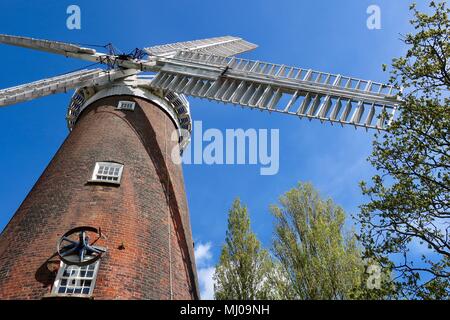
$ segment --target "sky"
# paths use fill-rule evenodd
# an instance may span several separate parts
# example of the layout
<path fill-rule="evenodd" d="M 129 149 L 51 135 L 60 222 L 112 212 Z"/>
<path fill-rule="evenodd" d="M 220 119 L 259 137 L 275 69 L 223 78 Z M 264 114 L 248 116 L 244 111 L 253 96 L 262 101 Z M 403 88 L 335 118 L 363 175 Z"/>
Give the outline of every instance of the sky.
<path fill-rule="evenodd" d="M 110 42 L 125 52 L 152 45 L 227 35 L 239 36 L 260 46 L 255 50 L 244 54 L 245 58 L 307 68 L 382 82 L 387 82 L 388 76 L 380 67 L 406 51 L 399 37 L 409 31 L 409 1 L 373 0 L 353 0 L 331 1 L 321 0 L 185 1 L 96 1 L 58 0 L 48 1 L 2 0 L 0 4 L 0 33 L 88 44 L 105 44 Z M 252 227 L 264 246 L 269 248 L 272 240 L 273 222 L 268 206 L 277 203 L 278 197 L 301 181 L 311 182 L 325 198 L 330 197 L 345 209 L 349 217 L 365 200 L 357 183 L 371 178 L 375 171 L 366 160 L 370 153 L 373 133 L 364 130 L 299 119 L 292 116 L 254 111 L 197 99 L 189 98 L 193 120 L 202 121 L 203 129 L 216 128 L 223 132 L 227 129 L 279 129 L 279 170 L 276 175 L 262 176 L 258 165 L 226 165 L 184 164 L 184 174 L 197 260 L 199 280 L 203 298 L 212 298 L 212 275 L 224 241 L 227 224 L 227 212 L 236 196 L 249 208 Z M 0 166 L 3 170 L 0 179 L 0 231 L 6 225 L 68 134 L 64 115 L 72 92 L 38 99 L 0 109 Z M 0 78 L 0 87 L 4 88 L 60 74 L 84 67 L 88 63 L 50 54 L 0 45 L 0 56 L 3 62 Z M 69 30 L 66 25 L 67 7 L 74 4 L 81 8 L 81 30 Z M 371 5 L 378 5 L 381 13 L 381 28 L 370 30 L 366 24 L 369 15 L 366 9 Z"/>

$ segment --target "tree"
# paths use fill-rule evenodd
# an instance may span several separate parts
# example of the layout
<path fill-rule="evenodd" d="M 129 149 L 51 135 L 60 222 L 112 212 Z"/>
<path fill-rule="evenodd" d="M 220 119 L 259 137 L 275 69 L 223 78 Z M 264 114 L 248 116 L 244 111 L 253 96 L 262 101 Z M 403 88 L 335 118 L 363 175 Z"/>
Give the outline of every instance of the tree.
<path fill-rule="evenodd" d="M 450 298 L 450 207 L 450 134 L 450 111 L 449 106 L 450 68 L 448 63 L 450 55 L 450 25 L 448 17 L 450 11 L 446 6 L 446 2 L 437 3 L 431 0 L 430 4 L 431 14 L 420 13 L 414 4 L 410 8 L 415 16 L 411 21 L 415 33 L 406 35 L 403 39 L 408 48 L 406 56 L 393 60 L 390 83 L 404 87 L 403 100 L 399 115 L 384 134 L 377 134 L 369 160 L 378 171 L 370 183 L 361 182 L 362 192 L 369 197 L 370 201 L 361 207 L 361 211 L 357 217 L 362 227 L 360 237 L 368 255 L 376 258 L 381 263 L 386 263 L 387 255 L 394 263 L 394 268 L 402 288 L 402 293 L 409 297 L 424 298 Z M 422 246 L 427 252 L 418 258 L 412 246 Z"/>
<path fill-rule="evenodd" d="M 271 206 L 271 210 L 276 220 L 275 227 L 275 238 L 273 244 L 273 252 L 278 259 L 283 270 L 280 289 L 282 298 L 289 299 L 347 299 L 351 298 L 355 290 L 361 288 L 364 271 L 364 266 L 354 233 L 345 233 L 343 229 L 345 220 L 345 212 L 330 199 L 322 200 L 312 185 L 299 183 L 297 187 L 289 191 L 279 199 L 280 205 Z"/>
<path fill-rule="evenodd" d="M 221 256 L 214 275 L 215 285 L 215 298 L 219 300 L 245 300 L 268 299 L 270 296 L 270 287 L 267 279 L 272 267 L 271 260 L 267 251 L 261 248 L 261 245 L 256 236 L 251 230 L 250 225 L 250 220 L 247 212 L 247 208 L 242 206 L 237 198 L 229 211 L 228 220 L 228 229 L 226 233 L 226 242 L 222 249 Z"/>

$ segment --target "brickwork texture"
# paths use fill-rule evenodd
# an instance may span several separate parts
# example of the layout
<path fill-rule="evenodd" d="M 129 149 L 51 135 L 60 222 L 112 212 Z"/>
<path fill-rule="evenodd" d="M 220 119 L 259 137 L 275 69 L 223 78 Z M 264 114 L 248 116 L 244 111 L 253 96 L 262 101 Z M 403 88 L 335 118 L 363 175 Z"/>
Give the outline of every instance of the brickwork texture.
<path fill-rule="evenodd" d="M 178 143 L 171 140 L 171 134 L 177 128 L 164 111 L 149 101 L 134 96 L 112 96 L 96 101 L 83 111 L 74 128 L 34 186 L 0 236 L 0 299 L 41 299 L 49 296 L 59 265 L 59 259 L 56 253 L 56 244 L 61 235 L 75 227 L 86 225 L 102 229 L 102 237 L 96 244 L 107 248 L 107 252 L 102 257 L 93 295 L 93 299 L 198 299 L 198 289 L 188 208 L 185 194 L 182 167 L 171 162 L 171 153 Z M 90 182 L 95 163 L 101 161 L 121 162 L 124 166 L 120 185 Z M 119 100 L 136 101 L 135 111 L 116 110 Z"/>

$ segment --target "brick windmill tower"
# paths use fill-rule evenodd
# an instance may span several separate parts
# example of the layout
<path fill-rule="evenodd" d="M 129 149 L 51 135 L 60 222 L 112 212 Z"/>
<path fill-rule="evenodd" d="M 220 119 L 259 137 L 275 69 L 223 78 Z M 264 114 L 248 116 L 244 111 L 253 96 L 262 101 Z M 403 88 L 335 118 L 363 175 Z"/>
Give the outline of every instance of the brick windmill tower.
<path fill-rule="evenodd" d="M 174 159 L 189 142 L 191 123 L 187 95 L 253 108 L 346 125 L 383 130 L 391 121 L 400 102 L 395 88 L 379 83 L 288 66 L 236 58 L 237 54 L 254 49 L 255 45 L 235 37 L 222 37 L 157 46 L 134 51 L 130 54 L 100 53 L 92 49 L 59 42 L 4 35 L 0 35 L 0 43 L 35 49 L 106 65 L 106 69 L 83 70 L 7 89 L 0 90 L 0 107 L 76 88 L 70 102 L 67 116 L 69 135 L 0 236 L 0 299 L 84 298 L 107 299 L 199 299 L 192 238 L 181 166 Z"/>

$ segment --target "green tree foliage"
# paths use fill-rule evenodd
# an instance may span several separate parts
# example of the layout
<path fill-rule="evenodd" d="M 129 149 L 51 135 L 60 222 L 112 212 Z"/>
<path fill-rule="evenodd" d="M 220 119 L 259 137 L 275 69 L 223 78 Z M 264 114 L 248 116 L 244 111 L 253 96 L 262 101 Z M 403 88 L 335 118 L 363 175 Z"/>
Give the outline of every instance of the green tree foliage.
<path fill-rule="evenodd" d="M 363 282 L 364 266 L 354 233 L 345 233 L 343 229 L 345 220 L 345 212 L 330 199 L 326 200 L 321 199 L 312 185 L 299 183 L 297 187 L 289 191 L 279 199 L 280 204 L 272 206 L 271 210 L 276 220 L 275 229 L 275 238 L 273 244 L 273 252 L 280 262 L 281 270 L 281 279 L 278 286 L 279 297 L 285 299 L 351 299 L 356 289 L 362 288 Z"/>
<path fill-rule="evenodd" d="M 245 300 L 268 299 L 270 296 L 270 286 L 268 281 L 268 277 L 272 267 L 271 260 L 267 251 L 263 249 L 255 234 L 251 231 L 249 218 L 246 207 L 242 206 L 237 198 L 229 211 L 228 222 L 228 229 L 226 233 L 226 242 L 222 249 L 219 263 L 216 267 L 214 278 L 215 282 L 215 298 L 219 300 L 229 299 L 234 300 Z"/>
<path fill-rule="evenodd" d="M 450 69 L 449 65 L 450 49 L 449 38 L 450 34 L 449 11 L 445 2 L 438 3 L 431 1 L 430 6 L 431 14 L 420 13 L 414 4 L 410 7 L 415 17 L 410 21 L 415 31 L 402 38 L 408 48 L 406 56 L 393 60 L 391 83 L 404 87 L 404 103 L 400 109 L 400 114 L 385 133 L 378 135 L 373 145 L 373 152 L 369 159 L 378 172 L 372 179 L 371 183 L 362 183 L 362 190 L 371 200 L 362 207 L 358 217 L 362 227 L 360 238 L 369 255 L 384 264 L 388 255 L 395 263 L 394 268 L 402 286 L 402 291 L 407 297 L 428 298 L 437 299 L 450 297 L 450 172 L 450 114 L 449 103 Z M 424 253 L 418 261 L 416 252 L 419 245 Z"/>

